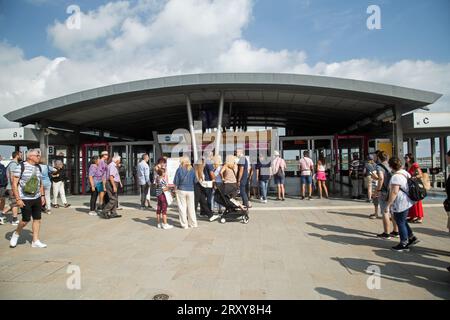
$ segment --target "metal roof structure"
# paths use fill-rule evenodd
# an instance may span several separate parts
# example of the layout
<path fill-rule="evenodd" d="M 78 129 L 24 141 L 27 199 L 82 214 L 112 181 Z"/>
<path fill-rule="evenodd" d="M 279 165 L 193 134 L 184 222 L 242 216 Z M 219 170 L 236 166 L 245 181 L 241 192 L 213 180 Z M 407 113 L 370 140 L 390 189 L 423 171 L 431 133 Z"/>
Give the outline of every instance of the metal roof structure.
<path fill-rule="evenodd" d="M 16 110 L 5 115 L 8 120 L 24 125 L 44 122 L 49 126 L 70 129 L 77 128 L 81 130 L 91 129 L 108 131 L 139 139 L 151 138 L 152 131 L 169 132 L 175 128 L 187 128 L 186 96 L 190 96 L 195 120 L 199 118 L 201 110 L 217 110 L 221 92 L 224 92 L 225 102 L 224 112 L 228 121 L 224 126 L 259 126 L 286 127 L 299 133 L 316 134 L 333 134 L 349 128 L 356 129 L 358 123 L 362 126 L 379 121 L 391 114 L 394 106 L 404 113 L 432 104 L 443 95 L 435 93 L 391 85 L 355 80 L 309 75 L 264 73 L 213 73 L 174 76 L 122 83 L 79 92 L 42 102 Z"/>

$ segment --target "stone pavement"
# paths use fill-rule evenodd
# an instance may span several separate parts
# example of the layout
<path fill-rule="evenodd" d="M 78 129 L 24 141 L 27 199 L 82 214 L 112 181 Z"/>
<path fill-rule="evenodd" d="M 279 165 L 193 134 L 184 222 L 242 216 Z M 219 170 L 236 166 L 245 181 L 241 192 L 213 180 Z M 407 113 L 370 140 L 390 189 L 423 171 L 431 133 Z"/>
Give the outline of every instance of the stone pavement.
<path fill-rule="evenodd" d="M 445 268 L 450 265 L 450 237 L 446 227 L 446 215 L 437 199 L 425 205 L 426 218 L 422 225 L 413 225 L 413 229 L 422 241 L 410 253 L 396 253 L 389 249 L 399 240 L 381 240 L 374 236 L 381 231 L 381 220 L 369 220 L 368 215 L 373 211 L 370 204 L 343 199 L 303 201 L 293 198 L 283 202 L 269 200 L 268 204 L 255 203 L 250 213 L 250 221 L 247 225 L 237 222 L 218 223 L 201 220 L 197 229 L 157 230 L 155 211 L 137 211 L 138 196 L 121 196 L 120 201 L 124 208 L 121 219 L 103 220 L 87 215 L 88 196 L 70 197 L 71 209 L 53 209 L 53 215 L 44 215 L 41 238 L 49 247 L 45 249 L 31 249 L 31 224 L 23 233 L 16 249 L 10 249 L 8 241 L 14 228 L 9 224 L 0 226 L 0 299 L 152 299 L 154 295 L 164 293 L 171 299 L 450 299 L 450 273 Z M 381 273 L 380 289 L 368 289 L 367 282 L 370 276 L 366 271 L 369 266 L 378 266 Z M 81 273 L 81 290 L 69 290 L 66 283 L 74 277 L 70 272 L 73 266 L 78 266 Z M 178 227 L 176 207 L 169 211 L 169 220 Z"/>

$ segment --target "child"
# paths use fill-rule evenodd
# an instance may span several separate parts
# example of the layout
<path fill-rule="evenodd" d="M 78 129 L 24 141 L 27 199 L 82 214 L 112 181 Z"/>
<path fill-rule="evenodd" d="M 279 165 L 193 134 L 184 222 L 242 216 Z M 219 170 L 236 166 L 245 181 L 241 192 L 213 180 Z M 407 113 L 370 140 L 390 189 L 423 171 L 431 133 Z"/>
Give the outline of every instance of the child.
<path fill-rule="evenodd" d="M 167 223 L 167 208 L 168 206 L 166 196 L 164 192 L 169 191 L 165 177 L 165 168 L 158 168 L 156 172 L 157 176 L 155 180 L 156 186 L 157 208 L 156 212 L 157 214 L 157 227 L 161 229 L 161 228 L 166 230 L 174 227 Z M 163 223 L 161 223 L 161 214 L 162 216 Z"/>

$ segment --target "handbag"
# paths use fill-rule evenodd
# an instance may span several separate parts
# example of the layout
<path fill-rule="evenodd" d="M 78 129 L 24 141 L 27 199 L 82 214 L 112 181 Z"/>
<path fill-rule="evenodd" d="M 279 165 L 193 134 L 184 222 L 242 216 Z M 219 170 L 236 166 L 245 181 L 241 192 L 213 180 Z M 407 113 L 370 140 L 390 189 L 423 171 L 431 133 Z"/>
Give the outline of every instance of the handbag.
<path fill-rule="evenodd" d="M 169 191 L 164 191 L 164 194 L 166 198 L 167 204 L 167 206 L 169 206 L 173 203 L 173 199 L 174 200 L 171 192 Z"/>

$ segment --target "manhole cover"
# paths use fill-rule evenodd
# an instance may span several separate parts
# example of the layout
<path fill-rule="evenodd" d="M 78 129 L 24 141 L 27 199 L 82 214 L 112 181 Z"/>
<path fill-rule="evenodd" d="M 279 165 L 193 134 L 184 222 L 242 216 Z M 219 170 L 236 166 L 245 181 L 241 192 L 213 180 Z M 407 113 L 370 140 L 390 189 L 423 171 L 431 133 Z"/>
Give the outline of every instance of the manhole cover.
<path fill-rule="evenodd" d="M 153 299 L 154 300 L 168 300 L 169 298 L 170 297 L 166 294 L 158 294 L 154 296 Z"/>

